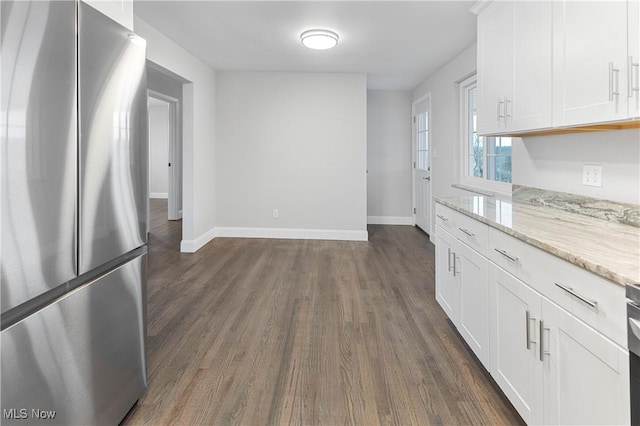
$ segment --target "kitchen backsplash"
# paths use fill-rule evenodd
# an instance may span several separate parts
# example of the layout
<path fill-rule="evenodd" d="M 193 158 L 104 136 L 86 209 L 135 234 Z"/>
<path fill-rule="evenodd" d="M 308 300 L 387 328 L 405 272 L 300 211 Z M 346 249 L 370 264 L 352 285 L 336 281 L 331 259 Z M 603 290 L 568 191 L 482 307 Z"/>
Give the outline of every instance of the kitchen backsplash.
<path fill-rule="evenodd" d="M 519 185 L 513 185 L 512 194 L 512 198 L 514 202 L 539 205 L 558 209 L 574 213 L 632 226 L 636 227 L 640 227 L 640 206 L 632 204 L 606 200 L 597 199 L 585 196 L 547 190 Z"/>

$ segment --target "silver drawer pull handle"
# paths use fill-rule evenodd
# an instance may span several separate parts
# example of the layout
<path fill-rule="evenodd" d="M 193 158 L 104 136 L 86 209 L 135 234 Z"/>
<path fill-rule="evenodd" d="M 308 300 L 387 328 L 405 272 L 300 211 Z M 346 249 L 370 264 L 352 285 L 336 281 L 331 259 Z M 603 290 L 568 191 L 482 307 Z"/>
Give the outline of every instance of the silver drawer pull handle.
<path fill-rule="evenodd" d="M 528 309 L 526 312 L 526 346 L 527 350 L 531 350 L 531 343 L 536 343 L 531 341 L 530 330 L 530 324 L 531 320 L 535 321 L 537 319 L 533 317 L 531 317 L 530 312 Z"/>
<path fill-rule="evenodd" d="M 457 268 L 456 270 L 457 262 L 457 257 L 454 251 L 453 253 L 453 276 L 456 277 L 458 273 Z"/>
<path fill-rule="evenodd" d="M 555 283 L 555 285 L 578 299 L 589 306 L 595 309 L 597 309 L 598 302 L 597 301 L 586 298 L 576 292 L 570 287 L 557 283 Z"/>
<path fill-rule="evenodd" d="M 544 362 L 544 356 L 547 355 L 551 355 L 550 351 L 544 349 L 544 331 L 550 331 L 550 328 L 548 328 L 544 327 L 544 323 L 541 319 L 540 324 L 540 331 L 539 329 L 540 335 L 539 334 L 540 343 L 540 361 Z"/>
<path fill-rule="evenodd" d="M 452 267 L 451 260 L 451 253 L 452 253 L 450 248 L 448 248 L 448 271 L 450 272 Z"/>
<path fill-rule="evenodd" d="M 518 262 L 519 259 L 520 258 L 509 255 L 506 251 L 496 248 L 494 250 L 505 257 L 514 262 Z"/>
<path fill-rule="evenodd" d="M 442 220 L 446 222 L 448 222 L 448 218 L 445 217 L 439 214 L 435 215 Z"/>
<path fill-rule="evenodd" d="M 474 237 L 475 235 L 476 234 L 472 233 L 466 229 L 462 228 L 457 228 L 465 234 L 470 237 Z"/>

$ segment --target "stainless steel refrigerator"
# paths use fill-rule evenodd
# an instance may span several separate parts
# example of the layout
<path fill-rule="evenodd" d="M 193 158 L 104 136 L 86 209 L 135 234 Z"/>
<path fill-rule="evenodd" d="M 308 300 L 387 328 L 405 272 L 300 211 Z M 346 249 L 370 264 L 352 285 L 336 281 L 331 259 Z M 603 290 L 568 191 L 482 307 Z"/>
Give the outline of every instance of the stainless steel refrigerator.
<path fill-rule="evenodd" d="M 0 323 L 2 424 L 118 424 L 146 390 L 145 327 L 147 155 L 147 122 L 145 56 L 145 41 L 84 3 L 73 1 L 1 1 L 1 127 L 0 176 L 1 244 Z"/>

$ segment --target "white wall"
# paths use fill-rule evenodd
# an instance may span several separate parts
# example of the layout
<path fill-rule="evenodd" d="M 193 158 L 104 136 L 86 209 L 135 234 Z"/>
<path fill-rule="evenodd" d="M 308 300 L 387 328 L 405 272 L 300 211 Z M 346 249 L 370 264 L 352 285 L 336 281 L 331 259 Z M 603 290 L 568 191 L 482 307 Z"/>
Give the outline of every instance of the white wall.
<path fill-rule="evenodd" d="M 366 75 L 360 74 L 285 73 L 270 72 L 217 72 L 217 160 L 215 164 L 217 187 L 217 234 L 223 236 L 266 236 L 296 238 L 349 239 L 366 239 Z M 272 219 L 272 209 L 279 209 L 279 219 Z"/>
<path fill-rule="evenodd" d="M 460 119 L 459 82 L 476 72 L 476 45 L 474 44 L 462 52 L 457 57 L 430 76 L 413 90 L 413 100 L 415 101 L 431 93 L 431 126 L 430 130 L 432 146 L 432 165 L 431 170 L 432 194 L 443 196 L 450 195 L 469 194 L 464 191 L 450 187 L 455 183 L 459 183 Z M 435 222 L 431 214 L 431 224 L 432 236 Z M 435 203 L 432 203 L 431 213 L 435 211 Z"/>
<path fill-rule="evenodd" d="M 169 104 L 165 102 L 155 101 L 157 103 L 161 103 L 164 105 L 150 105 L 148 113 L 149 115 L 149 142 L 150 146 L 149 157 L 150 178 L 149 182 L 151 198 L 168 198 L 168 173 L 169 131 Z"/>
<path fill-rule="evenodd" d="M 512 163 L 513 171 L 513 183 L 528 186 L 583 195 L 603 199 L 640 204 L 640 130 L 635 129 L 628 130 L 585 133 L 578 133 L 563 135 L 528 137 L 522 140 L 514 139 Z M 582 167 L 585 163 L 603 165 L 602 187 L 582 186 Z"/>
<path fill-rule="evenodd" d="M 144 21 L 135 16 L 134 26 L 136 33 L 147 40 L 147 57 L 151 61 L 191 82 L 183 86 L 183 237 L 180 250 L 192 253 L 214 237 L 216 220 L 215 213 L 215 171 L 213 165 L 215 161 L 215 73 L 212 69 Z"/>
<path fill-rule="evenodd" d="M 412 171 L 411 165 L 412 159 L 411 146 L 412 140 L 411 107 L 412 95 L 411 91 L 368 91 L 367 96 L 367 212 L 369 223 L 406 224 L 413 224 L 411 187 Z"/>

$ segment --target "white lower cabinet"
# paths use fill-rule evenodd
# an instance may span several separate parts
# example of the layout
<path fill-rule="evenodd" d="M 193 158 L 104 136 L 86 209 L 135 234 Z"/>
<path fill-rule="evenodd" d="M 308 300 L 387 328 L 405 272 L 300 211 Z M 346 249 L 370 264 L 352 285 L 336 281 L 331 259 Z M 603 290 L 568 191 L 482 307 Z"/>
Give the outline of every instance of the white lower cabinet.
<path fill-rule="evenodd" d="M 629 361 L 627 351 L 496 265 L 489 265 L 491 348 L 491 364 L 490 371 L 495 380 L 527 424 L 564 425 L 621 425 L 630 423 L 629 397 Z"/>
<path fill-rule="evenodd" d="M 454 325 L 458 326 L 459 310 L 459 290 L 454 268 L 455 256 L 455 248 L 456 242 L 455 238 L 439 226 L 437 226 L 436 235 L 436 299 Z"/>
<path fill-rule="evenodd" d="M 472 219 L 455 214 L 445 207 L 437 205 L 442 223 L 436 225 L 436 298 L 462 336 L 527 424 L 564 425 L 622 425 L 630 423 L 630 389 L 629 354 L 619 331 L 627 326 L 623 313 L 626 303 L 621 287 L 558 259 L 551 255 L 520 242 L 514 244 L 507 235 L 492 228 L 486 233 L 466 222 Z M 474 236 L 472 245 L 466 243 L 469 234 Z M 468 231 L 456 235 L 456 228 Z"/>
<path fill-rule="evenodd" d="M 436 226 L 436 299 L 475 354 L 485 367 L 489 368 L 490 355 L 489 322 L 488 260 L 483 256 L 462 242 L 439 226 Z"/>
<path fill-rule="evenodd" d="M 626 351 L 549 300 L 542 298 L 543 359 L 544 395 L 544 424 L 581 425 L 623 425 L 630 424 L 629 355 Z"/>
<path fill-rule="evenodd" d="M 527 424 L 541 424 L 543 417 L 542 407 L 543 395 L 543 387 L 542 364 L 539 359 L 539 334 L 537 325 L 541 315 L 541 296 L 529 287 L 492 263 L 489 268 L 491 356 L 491 374 L 504 393 Z"/>
<path fill-rule="evenodd" d="M 460 291 L 460 310 L 458 330 L 475 354 L 485 367 L 489 368 L 490 357 L 489 320 L 488 263 L 486 258 L 462 243 L 458 243 L 455 251 L 456 257 L 456 271 L 458 276 Z"/>

